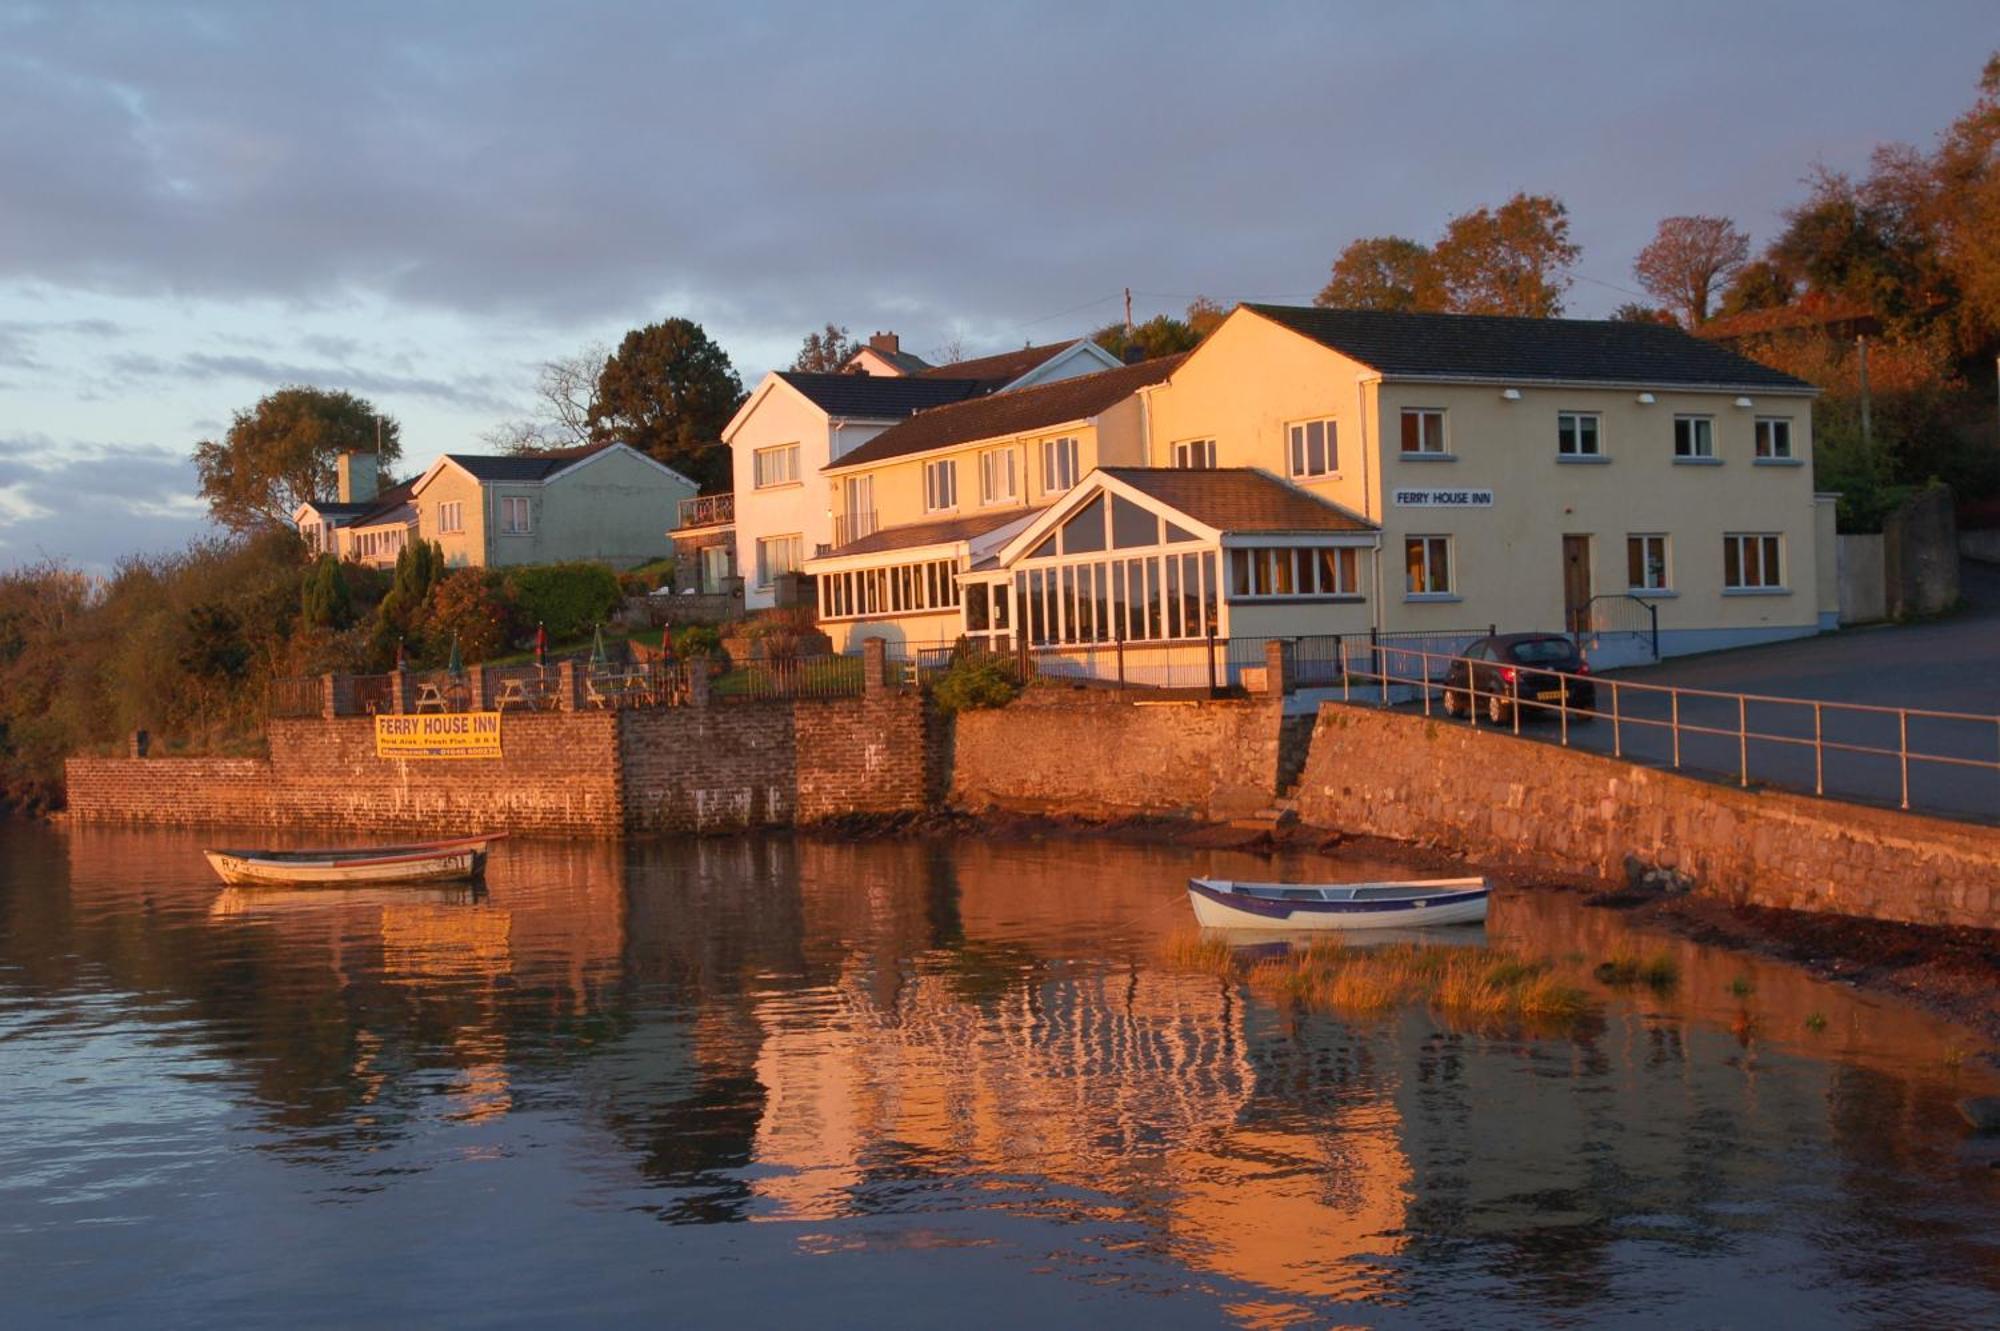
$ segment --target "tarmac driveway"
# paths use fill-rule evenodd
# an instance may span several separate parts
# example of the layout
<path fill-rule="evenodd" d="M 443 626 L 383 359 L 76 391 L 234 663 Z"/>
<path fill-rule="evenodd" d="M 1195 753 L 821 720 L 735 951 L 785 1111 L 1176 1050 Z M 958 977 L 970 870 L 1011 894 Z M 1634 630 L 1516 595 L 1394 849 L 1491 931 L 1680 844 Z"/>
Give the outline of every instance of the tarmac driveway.
<path fill-rule="evenodd" d="M 1653 666 L 1606 673 L 1604 681 L 1761 696 L 1749 702 L 1685 692 L 1676 700 L 1666 692 L 1634 688 L 1598 688 L 1598 717 L 1568 726 L 1569 744 L 1728 781 L 1743 781 L 1979 821 L 2000 822 L 2000 567 L 1967 563 L 1961 576 L 1967 609 L 1925 624 L 1854 629 L 1807 639 L 1673 660 Z M 1552 715 L 1524 721 L 1522 735 L 1561 742 L 1562 730 Z M 1908 715 L 1896 709 L 1970 714 L 1978 720 Z"/>

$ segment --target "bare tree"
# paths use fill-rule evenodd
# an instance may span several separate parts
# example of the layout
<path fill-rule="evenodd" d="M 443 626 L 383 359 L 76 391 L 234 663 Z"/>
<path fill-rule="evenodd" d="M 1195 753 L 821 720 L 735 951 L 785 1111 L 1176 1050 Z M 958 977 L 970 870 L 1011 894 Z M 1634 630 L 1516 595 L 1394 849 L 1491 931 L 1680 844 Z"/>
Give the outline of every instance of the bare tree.
<path fill-rule="evenodd" d="M 596 396 L 598 380 L 610 352 L 603 344 L 593 344 L 573 355 L 543 362 L 538 371 L 532 416 L 502 423 L 482 436 L 489 443 L 509 453 L 538 453 L 590 443 L 589 413 Z"/>
<path fill-rule="evenodd" d="M 1675 312 L 1689 329 L 1708 321 L 1711 299 L 1749 259 L 1749 237 L 1728 218 L 1690 214 L 1662 219 L 1654 240 L 1639 253 L 1634 265 L 1634 272 L 1644 289 Z"/>

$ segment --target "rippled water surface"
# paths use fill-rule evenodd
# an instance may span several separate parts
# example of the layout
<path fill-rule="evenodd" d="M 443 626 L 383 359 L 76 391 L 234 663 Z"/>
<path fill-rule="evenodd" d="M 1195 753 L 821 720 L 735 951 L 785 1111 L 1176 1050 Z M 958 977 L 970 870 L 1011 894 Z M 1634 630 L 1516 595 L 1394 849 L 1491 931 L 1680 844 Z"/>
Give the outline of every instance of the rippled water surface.
<path fill-rule="evenodd" d="M 1560 1034 L 1476 1029 L 1416 1009 L 1358 1020 L 1289 1013 L 1235 984 L 1169 967 L 1160 944 L 1190 922 L 1181 883 L 1190 871 L 1268 875 L 1269 865 L 1224 854 L 1088 843 L 839 845 L 773 840 L 612 846 L 511 843 L 496 853 L 488 891 L 246 892 L 218 888 L 186 835 L 0 828 L 0 1325 L 532 1324 L 645 1320 L 662 1325 L 817 1325 L 2000 1326 L 2000 1174 L 1959 1129 L 1954 1099 L 1990 1090 L 1963 1036 L 1910 1010 L 1734 955 L 1625 934 L 1622 920 L 1561 895 L 1508 894 L 1497 904 L 1488 939 L 1551 959 L 1603 1004 L 1597 1017 Z M 1607 990 L 1590 978 L 1596 961 L 1631 946 L 1674 954 L 1680 979 L 1669 992 Z M 1350 876 L 1399 866 L 1302 860 L 1277 866 L 1293 876 Z"/>

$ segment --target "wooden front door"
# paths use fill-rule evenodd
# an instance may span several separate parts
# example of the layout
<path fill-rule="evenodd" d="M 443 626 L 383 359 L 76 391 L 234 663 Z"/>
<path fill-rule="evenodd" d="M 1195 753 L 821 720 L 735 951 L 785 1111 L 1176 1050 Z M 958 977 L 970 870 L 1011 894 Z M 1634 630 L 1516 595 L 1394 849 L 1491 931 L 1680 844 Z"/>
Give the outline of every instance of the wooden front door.
<path fill-rule="evenodd" d="M 1564 535 L 1563 543 L 1564 628 L 1571 635 L 1580 636 L 1589 630 L 1591 590 L 1590 553 L 1592 538 L 1588 535 Z"/>

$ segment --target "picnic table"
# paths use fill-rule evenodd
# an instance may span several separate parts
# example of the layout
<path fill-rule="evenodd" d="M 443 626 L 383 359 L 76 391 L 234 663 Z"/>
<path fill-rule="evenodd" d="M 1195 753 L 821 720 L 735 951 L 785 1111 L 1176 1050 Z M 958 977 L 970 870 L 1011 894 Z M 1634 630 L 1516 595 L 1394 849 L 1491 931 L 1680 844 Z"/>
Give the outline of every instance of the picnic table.
<path fill-rule="evenodd" d="M 523 707 L 533 710 L 550 710 L 557 704 L 557 693 L 554 681 L 547 673 L 531 677 L 509 676 L 501 681 L 494 702 L 496 710 L 504 711 L 512 707 Z"/>
<path fill-rule="evenodd" d="M 444 712 L 465 710 L 469 691 L 462 681 L 420 680 L 417 685 L 417 694 L 413 709 L 420 713 L 429 710 Z"/>
<path fill-rule="evenodd" d="M 591 672 L 585 676 L 586 700 L 590 705 L 606 709 L 644 705 L 653 701 L 652 673 L 644 669 L 606 669 Z"/>

